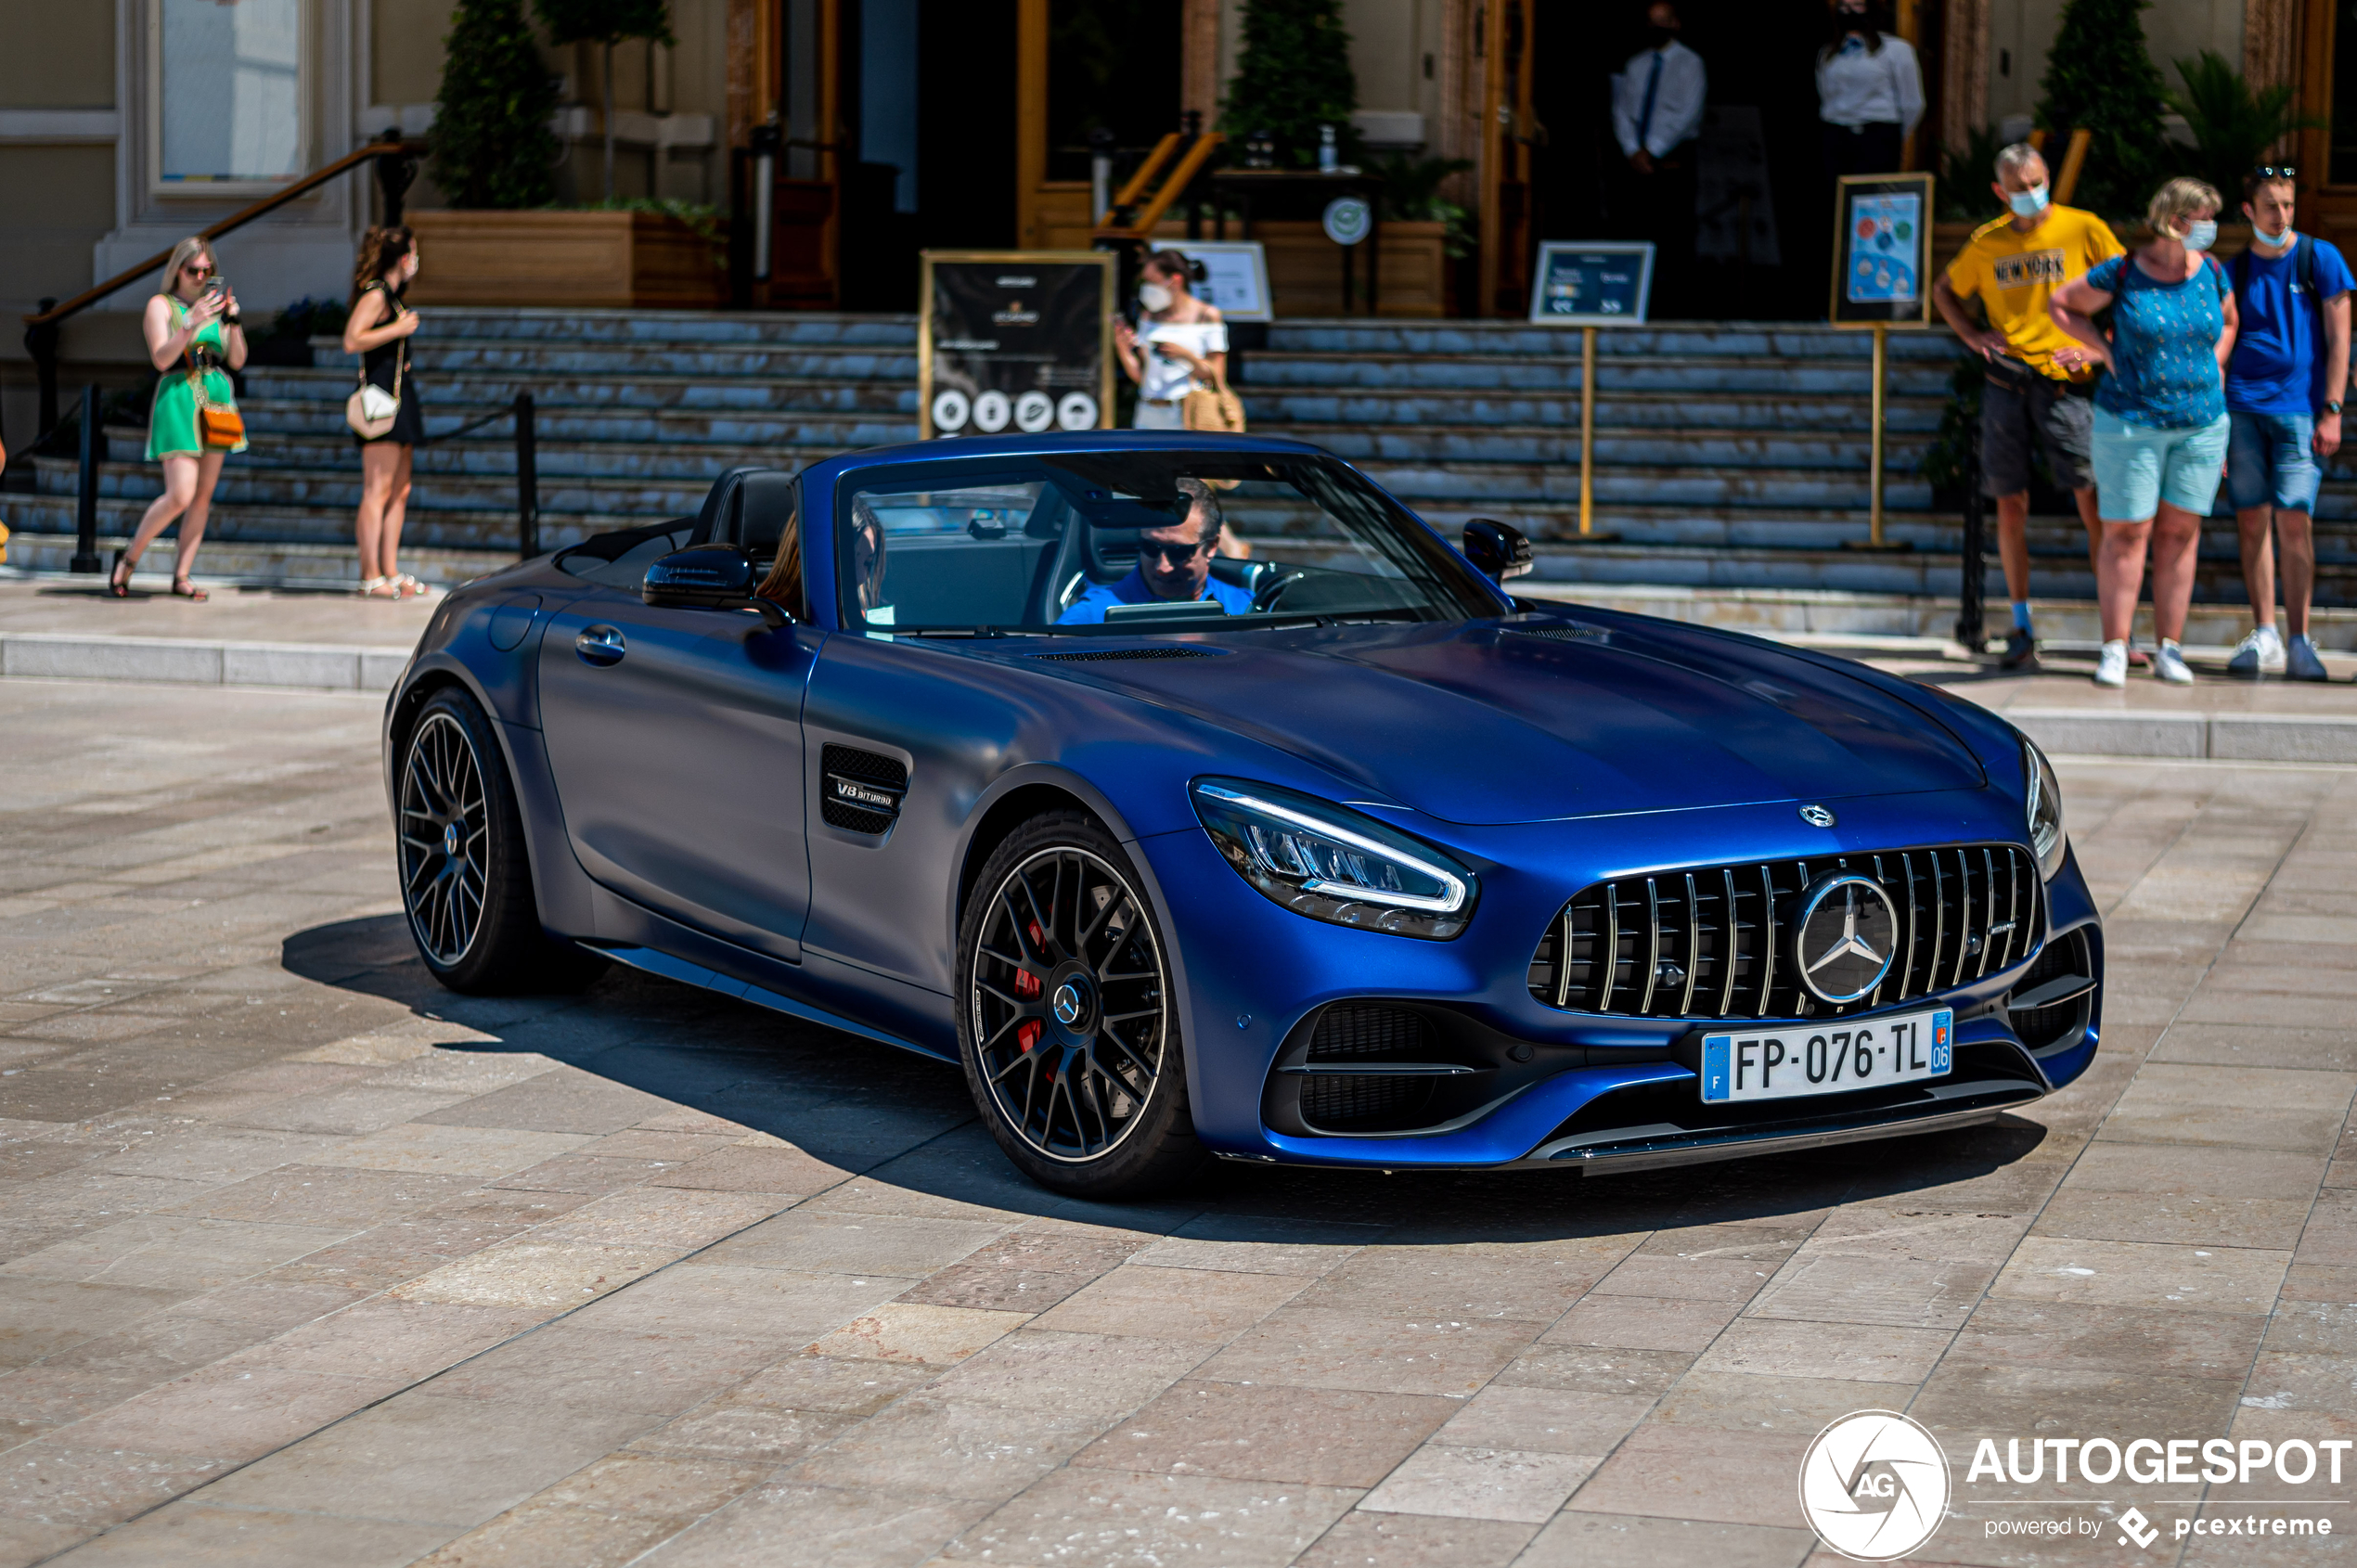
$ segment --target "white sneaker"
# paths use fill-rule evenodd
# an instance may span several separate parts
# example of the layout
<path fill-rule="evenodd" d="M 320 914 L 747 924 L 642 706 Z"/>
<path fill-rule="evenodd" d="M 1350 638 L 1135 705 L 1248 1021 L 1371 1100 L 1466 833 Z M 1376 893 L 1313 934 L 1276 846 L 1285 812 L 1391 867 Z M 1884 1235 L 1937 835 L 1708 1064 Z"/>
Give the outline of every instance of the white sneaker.
<path fill-rule="evenodd" d="M 2183 660 L 2179 644 L 2173 639 L 2163 639 L 2154 658 L 2154 673 L 2158 679 L 2171 684 L 2183 685 L 2193 684 L 2195 676 Z"/>
<path fill-rule="evenodd" d="M 2240 678 L 2256 678 L 2261 675 L 2284 674 L 2286 667 L 2286 650 L 2281 638 L 2273 625 L 2258 626 L 2238 644 L 2228 662 L 2228 675 Z"/>
<path fill-rule="evenodd" d="M 2298 635 L 2290 639 L 2287 651 L 2286 672 L 2293 680 L 2323 682 L 2330 678 L 2311 637 Z"/>
<path fill-rule="evenodd" d="M 2102 647 L 2093 680 L 2096 686 L 2114 688 L 2125 688 L 2128 649 L 2125 640 L 2106 641 Z"/>

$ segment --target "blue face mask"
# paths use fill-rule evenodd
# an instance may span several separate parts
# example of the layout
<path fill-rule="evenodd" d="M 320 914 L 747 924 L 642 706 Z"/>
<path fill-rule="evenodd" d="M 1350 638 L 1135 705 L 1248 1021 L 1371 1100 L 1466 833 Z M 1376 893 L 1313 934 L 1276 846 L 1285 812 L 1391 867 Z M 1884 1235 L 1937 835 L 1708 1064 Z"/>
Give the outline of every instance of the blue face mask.
<path fill-rule="evenodd" d="M 2009 193 L 2008 201 L 2012 210 L 2017 216 L 2033 219 L 2045 210 L 2049 202 L 2049 191 L 2047 186 L 2041 185 L 2024 191 Z"/>
<path fill-rule="evenodd" d="M 2186 249 L 2196 252 L 2208 251 L 2214 244 L 2218 231 L 2218 224 L 2213 220 L 2199 220 L 2190 224 L 2183 241 Z"/>

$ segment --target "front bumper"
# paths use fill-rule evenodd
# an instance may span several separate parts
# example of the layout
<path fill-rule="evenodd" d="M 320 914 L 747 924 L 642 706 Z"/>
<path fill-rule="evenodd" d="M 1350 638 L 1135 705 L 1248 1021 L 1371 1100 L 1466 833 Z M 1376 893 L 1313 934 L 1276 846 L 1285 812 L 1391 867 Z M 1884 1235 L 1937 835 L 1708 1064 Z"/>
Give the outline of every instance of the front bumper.
<path fill-rule="evenodd" d="M 1747 856 L 1828 853 L 1828 834 L 1794 822 L 1791 805 L 1783 803 L 1643 818 L 1451 830 L 1447 847 L 1472 859 L 1483 878 L 1483 903 L 1465 934 L 1440 944 L 1331 926 L 1282 910 L 1242 882 L 1198 829 L 1151 836 L 1136 843 L 1161 893 L 1182 989 L 1191 1106 L 1197 1134 L 1220 1157 L 1261 1163 L 1408 1169 L 1529 1167 L 1630 1170 L 1934 1131 L 1984 1122 L 2044 1097 L 2085 1071 L 2100 1036 L 2104 948 L 2095 909 L 2073 855 L 2047 886 L 2047 939 L 2006 970 L 1938 994 L 1956 1013 L 1957 1066 L 1944 1080 L 1757 1107 L 1745 1115 L 1702 1105 L 1694 1070 L 1677 1060 L 1694 1022 L 1558 1012 L 1533 1000 L 1526 980 L 1532 945 L 1569 891 L 1602 878 Z M 1270 1086 L 1331 1004 L 1384 1002 L 1425 1014 L 1463 1040 L 1488 1077 L 1452 1080 L 1449 1114 L 1431 1126 L 1372 1134 L 1327 1135 L 1271 1110 Z M 1988 820 L 1989 792 L 1844 803 L 1840 854 L 2008 834 Z M 2075 941 L 2094 983 L 2067 1027 L 2027 1045 L 2009 1023 L 2005 1001 L 2055 943 Z"/>

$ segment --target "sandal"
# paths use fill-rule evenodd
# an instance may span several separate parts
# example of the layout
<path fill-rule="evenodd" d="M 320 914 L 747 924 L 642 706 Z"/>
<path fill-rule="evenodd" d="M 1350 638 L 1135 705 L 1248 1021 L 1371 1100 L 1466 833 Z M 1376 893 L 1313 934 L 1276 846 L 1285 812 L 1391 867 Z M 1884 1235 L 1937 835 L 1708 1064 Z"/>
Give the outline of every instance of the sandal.
<path fill-rule="evenodd" d="M 209 592 L 194 585 L 187 578 L 175 576 L 172 581 L 171 593 L 175 597 L 183 597 L 200 604 L 209 599 Z"/>
<path fill-rule="evenodd" d="M 402 573 L 392 579 L 398 590 L 398 597 L 403 598 L 429 597 L 432 592 L 431 588 L 411 574 Z"/>
<path fill-rule="evenodd" d="M 127 549 L 119 549 L 115 552 L 113 562 L 109 572 L 107 592 L 109 598 L 123 599 L 129 598 L 129 582 L 132 572 L 135 569 L 135 562 L 126 563 Z"/>
<path fill-rule="evenodd" d="M 387 575 L 365 579 L 357 591 L 361 597 L 383 598 L 400 597 L 395 579 Z"/>

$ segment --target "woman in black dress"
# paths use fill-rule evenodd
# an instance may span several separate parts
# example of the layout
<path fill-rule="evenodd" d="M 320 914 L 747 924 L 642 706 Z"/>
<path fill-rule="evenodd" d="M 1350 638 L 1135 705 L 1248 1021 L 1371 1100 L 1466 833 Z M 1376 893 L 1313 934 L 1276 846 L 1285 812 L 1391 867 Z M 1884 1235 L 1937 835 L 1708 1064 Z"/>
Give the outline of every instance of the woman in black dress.
<path fill-rule="evenodd" d="M 413 450 L 425 435 L 422 407 L 409 363 L 409 341 L 420 318 L 402 302 L 401 294 L 419 268 L 416 239 L 406 227 L 372 227 L 363 239 L 355 270 L 353 299 L 342 338 L 345 352 L 362 355 L 362 380 L 398 400 L 391 430 L 377 437 L 357 436 L 363 466 L 363 488 L 355 523 L 363 596 L 393 598 L 419 597 L 431 591 L 419 580 L 399 571 L 396 557 L 411 482 Z"/>

